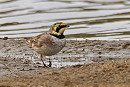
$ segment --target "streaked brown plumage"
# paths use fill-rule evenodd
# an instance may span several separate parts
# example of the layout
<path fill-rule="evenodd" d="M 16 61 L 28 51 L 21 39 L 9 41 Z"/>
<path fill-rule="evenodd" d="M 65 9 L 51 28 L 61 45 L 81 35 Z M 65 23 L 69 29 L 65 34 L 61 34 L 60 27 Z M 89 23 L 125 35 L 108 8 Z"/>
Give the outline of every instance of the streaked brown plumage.
<path fill-rule="evenodd" d="M 57 53 L 61 50 L 62 50 L 62 49 L 65 45 L 66 44 L 66 40 L 63 34 L 66 28 L 69 27 L 68 25 L 62 22 L 57 23 L 53 24 L 50 28 L 49 31 L 48 31 L 37 36 L 32 38 L 27 39 L 23 38 L 25 39 L 22 38 L 22 40 L 27 40 L 25 41 L 29 42 L 32 47 L 37 53 L 41 54 L 41 59 L 43 63 L 44 66 L 47 66 L 44 62 L 42 59 L 43 56 L 51 56 Z M 51 67 L 52 63 L 51 65 L 51 61 L 49 61 L 49 65 L 48 66 Z"/>

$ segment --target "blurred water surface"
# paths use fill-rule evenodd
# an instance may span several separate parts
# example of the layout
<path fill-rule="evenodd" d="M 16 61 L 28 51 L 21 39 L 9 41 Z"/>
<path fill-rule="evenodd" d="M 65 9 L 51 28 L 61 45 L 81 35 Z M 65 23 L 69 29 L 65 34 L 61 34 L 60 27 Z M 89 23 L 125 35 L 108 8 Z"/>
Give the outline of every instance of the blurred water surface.
<path fill-rule="evenodd" d="M 62 22 L 60 21 L 67 23 L 71 26 L 70 28 L 66 30 L 65 34 L 67 38 L 71 39 L 72 38 L 76 39 L 78 38 L 97 39 L 114 40 L 112 39 L 119 40 L 130 40 L 130 0 L 80 0 L 80 3 L 79 0 L 0 0 L 0 38 L 5 37 L 13 38 L 24 37 L 30 37 L 35 36 L 39 34 L 48 30 L 50 26 L 51 25 L 56 22 Z"/>

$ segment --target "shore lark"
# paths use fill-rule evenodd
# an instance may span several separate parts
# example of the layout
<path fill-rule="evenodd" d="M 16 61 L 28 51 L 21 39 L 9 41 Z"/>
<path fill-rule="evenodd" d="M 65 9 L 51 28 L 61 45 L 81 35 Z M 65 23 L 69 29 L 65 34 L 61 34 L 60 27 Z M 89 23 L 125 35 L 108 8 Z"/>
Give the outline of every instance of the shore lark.
<path fill-rule="evenodd" d="M 46 65 L 43 60 L 42 58 L 46 56 L 50 56 L 54 55 L 60 51 L 62 50 L 66 43 L 66 40 L 64 35 L 63 34 L 65 30 L 65 29 L 69 27 L 69 25 L 66 25 L 68 24 L 61 22 L 59 22 L 54 24 L 50 27 L 49 31 L 46 32 L 39 35 L 38 36 L 26 39 L 27 38 L 22 38 L 22 40 L 25 40 L 30 43 L 31 46 L 36 52 L 40 54 L 40 57 L 42 61 L 44 66 L 47 67 L 51 67 L 52 64 L 49 58 L 49 65 Z"/>

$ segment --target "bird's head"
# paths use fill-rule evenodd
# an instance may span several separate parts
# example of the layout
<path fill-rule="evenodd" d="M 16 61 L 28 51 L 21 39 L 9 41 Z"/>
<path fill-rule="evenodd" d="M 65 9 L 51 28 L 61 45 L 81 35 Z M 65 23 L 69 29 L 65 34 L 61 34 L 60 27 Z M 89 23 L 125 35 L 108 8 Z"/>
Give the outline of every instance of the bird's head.
<path fill-rule="evenodd" d="M 65 30 L 65 29 L 69 27 L 69 25 L 67 25 L 67 24 L 62 22 L 58 22 L 58 23 L 53 24 L 50 29 L 49 32 L 52 34 L 58 35 L 58 36 L 63 34 Z"/>

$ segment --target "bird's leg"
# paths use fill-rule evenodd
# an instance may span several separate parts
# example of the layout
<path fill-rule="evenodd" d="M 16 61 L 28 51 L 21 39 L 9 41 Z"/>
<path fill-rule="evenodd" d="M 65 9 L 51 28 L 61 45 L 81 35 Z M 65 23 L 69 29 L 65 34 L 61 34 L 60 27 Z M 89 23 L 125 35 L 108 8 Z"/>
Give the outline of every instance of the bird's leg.
<path fill-rule="evenodd" d="M 49 57 L 49 63 L 48 67 L 51 67 L 52 65 L 52 63 Z"/>
<path fill-rule="evenodd" d="M 42 62 L 45 68 L 46 67 L 48 66 L 45 64 L 43 58 L 42 60 L 43 56 L 41 53 L 40 56 Z"/>

